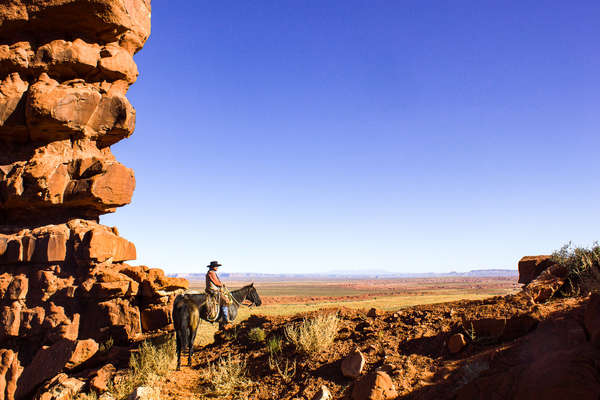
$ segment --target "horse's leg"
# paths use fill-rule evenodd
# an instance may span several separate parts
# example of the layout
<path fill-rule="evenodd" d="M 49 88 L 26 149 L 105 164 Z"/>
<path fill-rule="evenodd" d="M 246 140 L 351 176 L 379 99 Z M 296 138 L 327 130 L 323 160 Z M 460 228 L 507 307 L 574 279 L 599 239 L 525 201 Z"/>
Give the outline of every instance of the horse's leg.
<path fill-rule="evenodd" d="M 195 333 L 195 329 L 191 326 L 187 329 L 189 329 L 189 335 L 190 341 L 189 339 L 188 359 L 188 366 L 192 368 L 192 360 L 194 341 Z"/>
<path fill-rule="evenodd" d="M 177 362 L 177 366 L 176 370 L 178 371 L 180 370 L 181 362 L 181 354 L 182 348 L 181 339 L 178 331 L 176 329 L 176 342 Z"/>
<path fill-rule="evenodd" d="M 238 308 L 238 306 L 233 304 L 231 304 L 228 309 L 229 313 L 229 321 L 231 322 L 235 320 L 237 316 Z"/>

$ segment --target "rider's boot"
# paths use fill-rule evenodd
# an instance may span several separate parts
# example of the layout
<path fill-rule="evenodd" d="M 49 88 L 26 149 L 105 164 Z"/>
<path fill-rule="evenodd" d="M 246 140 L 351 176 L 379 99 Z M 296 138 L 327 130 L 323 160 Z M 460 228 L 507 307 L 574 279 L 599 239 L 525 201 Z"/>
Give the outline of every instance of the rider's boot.
<path fill-rule="evenodd" d="M 229 317 L 229 313 L 228 306 L 224 305 L 221 308 L 221 313 L 222 317 L 219 326 L 221 331 L 222 330 L 226 330 L 231 328 L 233 326 L 230 324 Z"/>

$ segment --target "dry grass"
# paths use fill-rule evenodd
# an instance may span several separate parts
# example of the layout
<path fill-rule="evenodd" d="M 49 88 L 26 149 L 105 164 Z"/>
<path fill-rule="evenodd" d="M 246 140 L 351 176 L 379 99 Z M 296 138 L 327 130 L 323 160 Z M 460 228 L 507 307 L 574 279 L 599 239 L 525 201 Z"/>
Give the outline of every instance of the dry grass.
<path fill-rule="evenodd" d="M 234 360 L 229 356 L 225 358 L 221 358 L 214 364 L 209 364 L 207 368 L 203 371 L 203 379 L 207 381 L 210 391 L 208 394 L 215 396 L 227 396 L 239 394 L 249 387 L 251 383 L 250 379 L 246 375 L 246 362 L 243 360 Z"/>
<path fill-rule="evenodd" d="M 284 328 L 286 337 L 296 348 L 300 352 L 309 355 L 314 355 L 329 347 L 333 342 L 337 333 L 339 320 L 337 314 L 330 313 L 318 315 L 312 318 L 304 319 L 300 324 L 288 325 Z"/>
<path fill-rule="evenodd" d="M 283 345 L 281 337 L 277 335 L 273 335 L 268 339 L 266 343 L 266 347 L 270 355 L 273 356 L 281 352 Z"/>
<path fill-rule="evenodd" d="M 297 364 L 295 360 L 291 362 L 286 358 L 285 361 L 274 355 L 270 355 L 268 360 L 268 364 L 271 371 L 277 372 L 278 375 L 282 378 L 285 383 L 290 383 L 296 373 L 296 366 Z"/>
<path fill-rule="evenodd" d="M 114 396 L 116 400 L 126 399 L 129 395 L 136 387 L 144 385 L 152 385 L 156 380 L 165 375 L 175 367 L 176 358 L 175 355 L 175 340 L 172 334 L 165 343 L 154 344 L 149 341 L 144 341 L 140 347 L 137 353 L 133 354 L 130 360 L 130 367 L 126 374 L 111 387 L 110 391 Z"/>

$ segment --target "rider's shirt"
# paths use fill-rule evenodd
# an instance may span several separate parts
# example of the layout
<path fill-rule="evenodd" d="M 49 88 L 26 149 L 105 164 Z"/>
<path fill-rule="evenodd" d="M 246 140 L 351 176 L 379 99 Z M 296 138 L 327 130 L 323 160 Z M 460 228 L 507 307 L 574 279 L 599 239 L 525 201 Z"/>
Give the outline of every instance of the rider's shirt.
<path fill-rule="evenodd" d="M 206 291 L 215 292 L 215 291 L 219 291 L 222 285 L 223 285 L 218 276 L 214 270 L 209 270 L 206 275 Z"/>

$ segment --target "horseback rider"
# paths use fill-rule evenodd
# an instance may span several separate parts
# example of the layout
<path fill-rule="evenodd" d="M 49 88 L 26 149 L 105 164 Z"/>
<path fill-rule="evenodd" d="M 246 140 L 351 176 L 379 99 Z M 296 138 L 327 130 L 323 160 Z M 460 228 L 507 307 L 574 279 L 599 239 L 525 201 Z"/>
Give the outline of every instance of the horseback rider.
<path fill-rule="evenodd" d="M 229 298 L 225 286 L 220 279 L 217 274 L 218 267 L 223 266 L 216 261 L 211 261 L 208 266 L 209 270 L 206 274 L 206 288 L 205 290 L 208 295 L 213 297 L 217 302 L 220 298 L 221 314 L 220 326 L 225 327 L 229 326 L 229 313 L 228 302 Z"/>

